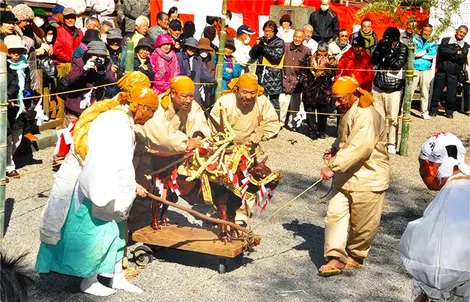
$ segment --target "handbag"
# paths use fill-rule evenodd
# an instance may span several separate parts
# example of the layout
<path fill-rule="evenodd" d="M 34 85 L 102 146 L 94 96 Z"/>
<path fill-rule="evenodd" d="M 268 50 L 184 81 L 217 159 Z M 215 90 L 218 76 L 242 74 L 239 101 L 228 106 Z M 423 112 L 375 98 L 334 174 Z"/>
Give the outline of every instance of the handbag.
<path fill-rule="evenodd" d="M 458 82 L 464 84 L 469 80 L 468 76 L 468 72 L 467 71 L 464 66 L 464 68 L 461 69 L 461 71 L 458 76 Z"/>

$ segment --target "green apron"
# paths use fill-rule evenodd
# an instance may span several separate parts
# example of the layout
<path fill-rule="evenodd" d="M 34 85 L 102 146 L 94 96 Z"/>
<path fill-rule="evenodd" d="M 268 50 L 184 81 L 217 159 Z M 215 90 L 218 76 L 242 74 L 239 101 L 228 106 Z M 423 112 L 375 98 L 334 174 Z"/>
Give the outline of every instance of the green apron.
<path fill-rule="evenodd" d="M 61 231 L 61 240 L 55 245 L 41 243 L 36 262 L 35 270 L 40 273 L 48 273 L 52 271 L 57 273 L 86 278 L 96 274 L 107 273 L 113 273 L 115 268 L 115 264 L 123 258 L 125 245 L 125 221 L 120 222 L 112 221 L 105 221 L 92 217 L 92 204 L 90 200 L 85 198 L 76 211 L 76 198 L 72 197 L 72 201 L 70 207 L 66 220 Z"/>

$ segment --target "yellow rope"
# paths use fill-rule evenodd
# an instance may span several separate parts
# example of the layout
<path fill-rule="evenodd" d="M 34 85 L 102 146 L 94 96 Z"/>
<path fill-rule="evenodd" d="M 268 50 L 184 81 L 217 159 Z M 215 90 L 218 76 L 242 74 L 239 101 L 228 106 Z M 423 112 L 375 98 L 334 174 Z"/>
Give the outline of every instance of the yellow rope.
<path fill-rule="evenodd" d="M 282 210 L 288 206 L 311 189 L 318 185 L 322 180 L 323 179 L 320 179 L 313 184 L 311 185 L 299 194 L 289 201 L 285 203 L 280 207 L 272 214 L 267 218 L 254 227 L 251 231 L 254 232 L 255 229 L 257 229 L 269 221 L 274 217 Z"/>

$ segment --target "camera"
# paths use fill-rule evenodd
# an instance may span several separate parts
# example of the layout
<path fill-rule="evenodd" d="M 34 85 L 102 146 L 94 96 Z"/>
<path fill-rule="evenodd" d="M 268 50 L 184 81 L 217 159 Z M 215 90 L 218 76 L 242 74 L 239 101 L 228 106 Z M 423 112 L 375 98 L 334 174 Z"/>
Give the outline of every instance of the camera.
<path fill-rule="evenodd" d="M 96 72 L 99 74 L 104 74 L 106 70 L 106 59 L 104 58 L 98 57 L 94 60 L 96 68 Z"/>

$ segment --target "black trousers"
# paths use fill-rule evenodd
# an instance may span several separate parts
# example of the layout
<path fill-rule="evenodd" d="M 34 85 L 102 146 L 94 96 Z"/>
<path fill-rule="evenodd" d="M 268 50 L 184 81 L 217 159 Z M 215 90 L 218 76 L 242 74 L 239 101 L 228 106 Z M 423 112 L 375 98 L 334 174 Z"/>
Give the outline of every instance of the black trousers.
<path fill-rule="evenodd" d="M 458 80 L 458 76 L 445 73 L 438 72 L 434 79 L 434 87 L 433 94 L 430 106 L 430 113 L 438 113 L 438 103 L 443 93 L 444 87 L 447 87 L 446 101 L 445 102 L 446 114 L 452 115 L 456 108 L 456 99 Z"/>
<path fill-rule="evenodd" d="M 328 113 L 329 109 L 328 108 L 329 104 L 305 104 L 304 102 L 304 108 L 307 113 L 307 124 L 308 126 L 310 131 L 314 131 L 315 125 L 316 123 L 318 126 L 318 132 L 321 133 L 325 133 L 326 131 L 327 121 L 328 115 L 325 114 Z M 319 114 L 317 117 L 314 113 L 316 109 Z"/>
<path fill-rule="evenodd" d="M 464 102 L 464 112 L 466 112 L 470 111 L 470 84 L 469 82 L 465 82 L 463 86 L 464 90 L 462 101 Z"/>

